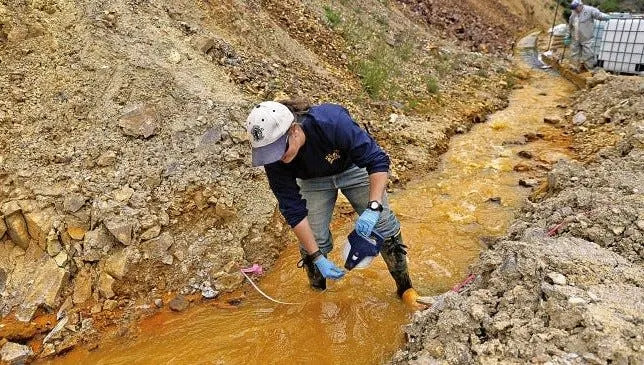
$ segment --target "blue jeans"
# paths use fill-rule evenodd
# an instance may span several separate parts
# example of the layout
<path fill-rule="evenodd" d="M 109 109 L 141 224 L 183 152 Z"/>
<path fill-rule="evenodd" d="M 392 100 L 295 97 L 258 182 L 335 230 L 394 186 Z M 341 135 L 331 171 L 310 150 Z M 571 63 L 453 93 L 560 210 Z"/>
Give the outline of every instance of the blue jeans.
<path fill-rule="evenodd" d="M 366 169 L 353 166 L 343 172 L 332 176 L 307 179 L 297 179 L 301 194 L 306 201 L 308 212 L 308 220 L 320 250 L 323 254 L 327 254 L 333 249 L 332 235 L 329 228 L 339 189 L 346 196 L 355 211 L 360 215 L 366 208 L 369 201 L 369 176 Z M 400 223 L 389 207 L 386 191 L 382 203 L 384 208 L 374 229 L 380 233 L 385 239 L 396 235 L 400 229 Z M 301 251 L 304 257 L 306 253 L 301 245 Z"/>

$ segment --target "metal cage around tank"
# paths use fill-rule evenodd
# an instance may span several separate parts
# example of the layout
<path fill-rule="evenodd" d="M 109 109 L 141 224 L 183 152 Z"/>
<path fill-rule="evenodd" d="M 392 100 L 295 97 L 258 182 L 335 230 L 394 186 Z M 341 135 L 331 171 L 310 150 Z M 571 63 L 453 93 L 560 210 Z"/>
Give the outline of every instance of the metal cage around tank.
<path fill-rule="evenodd" d="M 597 66 L 601 67 L 608 71 L 620 74 L 635 74 L 644 75 L 644 14 L 611 13 L 611 19 L 606 21 L 595 21 L 593 49 L 597 59 Z"/>

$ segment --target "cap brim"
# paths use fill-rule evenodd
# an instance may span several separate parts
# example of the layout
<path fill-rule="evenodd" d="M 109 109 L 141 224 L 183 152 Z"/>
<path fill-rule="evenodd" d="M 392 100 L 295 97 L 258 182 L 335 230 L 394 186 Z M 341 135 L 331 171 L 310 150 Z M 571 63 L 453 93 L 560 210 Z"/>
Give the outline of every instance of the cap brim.
<path fill-rule="evenodd" d="M 288 138 L 288 133 L 287 133 L 274 142 L 270 144 L 265 146 L 252 149 L 252 166 L 255 167 L 261 166 L 275 162 L 280 160 L 283 156 L 285 152 Z"/>

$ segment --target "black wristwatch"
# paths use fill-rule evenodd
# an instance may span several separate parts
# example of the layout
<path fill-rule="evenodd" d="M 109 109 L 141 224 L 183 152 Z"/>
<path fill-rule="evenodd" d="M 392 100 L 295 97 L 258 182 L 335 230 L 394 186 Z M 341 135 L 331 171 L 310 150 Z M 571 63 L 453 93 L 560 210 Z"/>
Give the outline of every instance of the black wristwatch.
<path fill-rule="evenodd" d="M 368 202 L 368 209 L 375 211 L 381 212 L 383 211 L 383 207 L 381 203 L 375 200 Z"/>
<path fill-rule="evenodd" d="M 322 252 L 318 249 L 318 250 L 312 253 L 307 255 L 309 260 L 312 262 L 314 262 L 319 256 L 323 256 Z"/>

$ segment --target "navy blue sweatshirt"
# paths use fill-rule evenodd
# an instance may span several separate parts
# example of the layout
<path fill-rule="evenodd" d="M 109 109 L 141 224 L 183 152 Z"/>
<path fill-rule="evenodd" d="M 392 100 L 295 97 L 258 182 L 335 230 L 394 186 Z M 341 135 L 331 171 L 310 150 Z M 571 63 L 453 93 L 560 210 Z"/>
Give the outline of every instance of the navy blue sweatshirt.
<path fill-rule="evenodd" d="M 369 174 L 389 171 L 390 160 L 387 155 L 368 134 L 355 123 L 346 109 L 338 105 L 330 104 L 323 104 L 310 108 L 307 114 L 301 116 L 300 121 L 306 137 L 305 144 L 301 147 L 293 161 L 287 164 L 280 161 L 264 166 L 270 186 L 279 203 L 280 210 L 290 226 L 294 227 L 302 221 L 307 215 L 306 202 L 301 195 L 295 178 L 306 179 L 335 175 L 345 171 L 353 165 L 366 168 Z"/>

